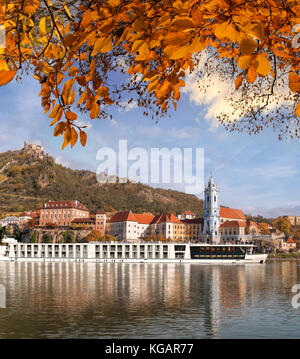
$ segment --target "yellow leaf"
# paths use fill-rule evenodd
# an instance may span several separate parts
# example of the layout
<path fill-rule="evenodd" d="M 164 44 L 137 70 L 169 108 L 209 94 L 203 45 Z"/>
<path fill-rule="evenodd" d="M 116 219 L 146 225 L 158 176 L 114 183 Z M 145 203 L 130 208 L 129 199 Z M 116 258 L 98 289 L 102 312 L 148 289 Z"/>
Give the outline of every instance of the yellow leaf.
<path fill-rule="evenodd" d="M 271 66 L 269 61 L 267 58 L 266 54 L 263 54 L 261 53 L 257 55 L 254 65 L 257 72 L 259 74 L 262 76 L 264 76 L 268 75 L 271 70 Z"/>
<path fill-rule="evenodd" d="M 65 2 L 64 3 L 64 8 L 69 18 L 72 19 L 72 16 Z"/>
<path fill-rule="evenodd" d="M 147 87 L 147 89 L 148 93 L 149 93 L 155 89 L 159 82 L 159 79 L 158 78 L 154 78 L 154 79 L 151 80 L 153 81 L 150 81 Z"/>
<path fill-rule="evenodd" d="M 0 71 L 9 71 L 9 69 L 6 61 L 1 59 L 0 62 Z"/>
<path fill-rule="evenodd" d="M 139 48 L 144 42 L 144 40 L 137 40 L 133 42 L 131 50 L 132 52 L 136 52 Z"/>
<path fill-rule="evenodd" d="M 263 40 L 265 36 L 265 29 L 263 24 L 262 23 L 258 23 L 256 24 L 252 24 L 247 27 L 247 33 L 252 36 L 260 40 Z"/>
<path fill-rule="evenodd" d="M 205 48 L 205 44 L 198 38 L 193 40 L 189 47 L 192 54 L 193 53 L 199 52 L 201 51 Z"/>
<path fill-rule="evenodd" d="M 1 71 L 0 72 L 0 86 L 4 85 L 8 83 L 13 79 L 16 74 L 16 71 L 7 71 L 3 70 Z"/>
<path fill-rule="evenodd" d="M 170 89 L 170 87 L 171 83 L 167 80 L 164 80 L 164 81 L 161 86 L 156 92 L 156 94 L 158 98 L 161 98 L 167 95 Z"/>
<path fill-rule="evenodd" d="M 86 133 L 84 131 L 80 131 L 80 141 L 83 147 L 86 145 L 87 137 Z"/>
<path fill-rule="evenodd" d="M 46 24 L 46 17 L 43 17 L 40 21 L 39 26 L 39 30 L 41 34 L 41 35 L 45 35 L 47 33 Z"/>
<path fill-rule="evenodd" d="M 257 42 L 254 40 L 250 38 L 243 38 L 240 43 L 240 47 L 242 54 L 247 55 L 251 55 L 257 47 Z"/>
<path fill-rule="evenodd" d="M 289 75 L 289 87 L 291 91 L 296 92 L 300 92 L 300 75 L 298 75 L 292 72 L 290 72 Z"/>
<path fill-rule="evenodd" d="M 167 56 L 171 59 L 179 59 L 191 53 L 191 51 L 189 45 L 185 46 L 177 47 L 179 46 L 173 46 L 169 45 L 171 46 L 167 46 L 164 51 Z"/>
<path fill-rule="evenodd" d="M 228 38 L 233 42 L 235 42 L 239 40 L 240 38 L 239 32 L 238 32 L 233 24 L 227 21 L 220 24 L 217 24 L 214 31 L 215 35 L 219 40 L 224 40 L 222 39 Z"/>
<path fill-rule="evenodd" d="M 98 38 L 95 43 L 93 51 L 91 55 L 93 56 L 97 54 L 100 51 L 102 53 L 108 52 L 112 50 L 112 41 L 110 36 L 108 37 L 104 38 Z"/>
<path fill-rule="evenodd" d="M 142 45 L 139 48 L 138 53 L 139 53 L 135 60 L 138 61 L 145 60 L 149 55 L 150 50 L 147 42 L 144 41 Z"/>

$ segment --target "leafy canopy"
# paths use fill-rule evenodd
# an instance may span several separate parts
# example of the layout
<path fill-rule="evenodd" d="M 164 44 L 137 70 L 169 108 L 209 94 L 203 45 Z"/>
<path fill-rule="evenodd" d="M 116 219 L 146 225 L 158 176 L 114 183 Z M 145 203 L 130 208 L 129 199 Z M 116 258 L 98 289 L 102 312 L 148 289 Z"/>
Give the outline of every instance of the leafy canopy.
<path fill-rule="evenodd" d="M 255 133 L 272 123 L 274 127 L 284 125 L 288 133 L 298 135 L 300 112 L 300 71 L 297 26 L 300 22 L 300 5 L 298 0 L 147 0 L 65 0 L 0 0 L 0 23 L 6 34 L 6 43 L 0 54 L 0 85 L 5 85 L 14 78 L 22 75 L 23 71 L 32 71 L 41 86 L 40 96 L 44 112 L 48 114 L 56 136 L 64 135 L 63 148 L 70 144 L 72 148 L 79 138 L 84 147 L 87 139 L 84 127 L 79 125 L 75 111 L 88 112 L 91 119 L 109 117 L 109 107 L 114 104 L 121 107 L 135 100 L 144 110 L 144 114 L 156 118 L 167 113 L 171 105 L 176 108 L 187 71 L 192 71 L 197 61 L 195 54 L 207 51 L 217 60 L 218 65 L 208 70 L 219 72 L 235 84 L 236 91 L 241 93 L 244 100 L 245 112 L 241 121 L 231 121 L 225 115 L 218 119 L 228 128 L 237 129 L 239 124 L 246 124 L 249 133 Z M 263 112 L 282 83 L 289 89 L 284 102 L 288 104 L 284 113 L 273 116 L 263 116 Z M 124 81 L 113 81 L 115 72 L 123 74 Z M 254 90 L 254 98 L 250 97 L 250 89 Z"/>

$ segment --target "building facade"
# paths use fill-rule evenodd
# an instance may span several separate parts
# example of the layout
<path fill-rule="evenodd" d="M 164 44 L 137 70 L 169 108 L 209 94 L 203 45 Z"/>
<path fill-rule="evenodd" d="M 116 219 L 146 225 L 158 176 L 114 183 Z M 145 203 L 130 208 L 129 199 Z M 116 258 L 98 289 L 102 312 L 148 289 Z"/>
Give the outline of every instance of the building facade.
<path fill-rule="evenodd" d="M 70 226 L 72 222 L 75 218 L 89 218 L 89 211 L 83 204 L 76 200 L 74 201 L 49 201 L 41 208 L 40 213 L 39 226 L 45 226 L 49 224 L 54 224 L 58 226 Z"/>

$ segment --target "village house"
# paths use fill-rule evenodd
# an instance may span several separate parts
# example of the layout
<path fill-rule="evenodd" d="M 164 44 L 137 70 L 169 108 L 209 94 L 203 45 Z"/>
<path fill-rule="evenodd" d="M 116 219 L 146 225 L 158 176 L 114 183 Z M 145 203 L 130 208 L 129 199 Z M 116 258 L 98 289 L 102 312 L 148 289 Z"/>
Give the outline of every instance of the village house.
<path fill-rule="evenodd" d="M 289 237 L 286 241 L 284 238 L 281 242 L 281 249 L 285 250 L 296 249 L 296 242 L 291 238 L 293 237 Z"/>

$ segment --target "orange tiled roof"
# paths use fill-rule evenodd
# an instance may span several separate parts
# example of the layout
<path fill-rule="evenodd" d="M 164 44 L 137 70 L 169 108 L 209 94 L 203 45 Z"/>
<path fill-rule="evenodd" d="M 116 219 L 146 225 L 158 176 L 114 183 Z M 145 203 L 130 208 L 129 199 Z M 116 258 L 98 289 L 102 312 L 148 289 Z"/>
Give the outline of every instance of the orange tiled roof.
<path fill-rule="evenodd" d="M 259 226 L 256 222 L 250 221 L 249 224 L 249 226 L 252 226 L 253 225 L 257 227 L 258 229 L 259 227 Z"/>
<path fill-rule="evenodd" d="M 242 210 L 238 209 L 234 209 L 230 208 L 220 207 L 220 217 L 233 219 L 244 220 L 245 222 L 246 218 Z"/>
<path fill-rule="evenodd" d="M 135 217 L 138 223 L 145 224 L 150 224 L 152 221 L 154 217 L 154 215 L 150 213 L 144 213 L 140 214 L 134 214 Z"/>
<path fill-rule="evenodd" d="M 290 237 L 289 237 L 286 243 L 295 243 L 295 241 Z"/>
<path fill-rule="evenodd" d="M 43 209 L 45 208 L 50 209 L 54 208 L 52 209 L 73 208 L 80 209 L 85 211 L 89 211 L 88 210 L 83 204 L 78 201 L 48 201 L 48 202 L 44 204 Z"/>
<path fill-rule="evenodd" d="M 220 225 L 220 228 L 235 227 L 246 227 L 246 222 L 236 221 L 226 221 Z"/>
<path fill-rule="evenodd" d="M 172 223 L 182 223 L 182 221 L 177 219 L 177 218 L 174 213 L 170 213 L 172 214 L 166 214 L 158 215 L 154 217 L 152 223 L 161 223 L 165 222 Z"/>
<path fill-rule="evenodd" d="M 109 221 L 110 223 L 117 222 L 130 221 L 137 222 L 143 224 L 150 224 L 152 221 L 154 217 L 154 215 L 149 213 L 135 214 L 133 212 L 129 211 L 124 211 L 122 212 L 118 212 L 113 215 Z"/>

